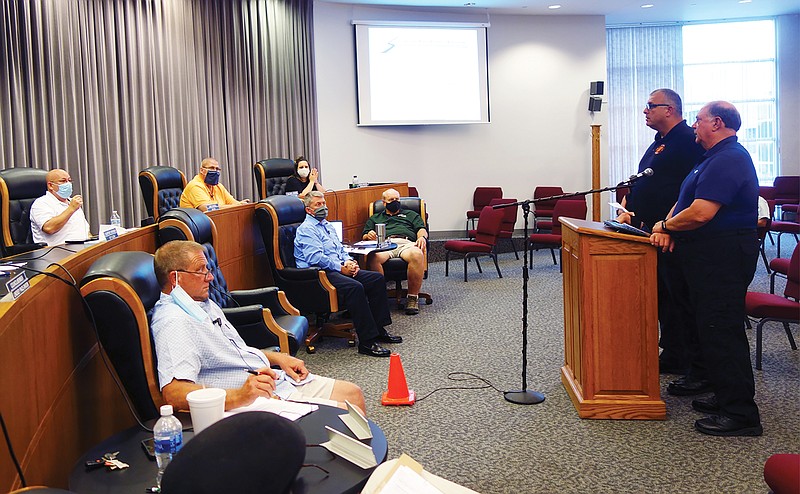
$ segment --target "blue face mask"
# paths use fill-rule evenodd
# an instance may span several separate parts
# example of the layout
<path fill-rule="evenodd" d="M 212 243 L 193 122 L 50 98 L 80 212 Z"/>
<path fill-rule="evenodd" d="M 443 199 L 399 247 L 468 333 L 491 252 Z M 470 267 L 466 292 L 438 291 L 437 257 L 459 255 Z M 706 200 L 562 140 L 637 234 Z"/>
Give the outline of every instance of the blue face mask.
<path fill-rule="evenodd" d="M 60 184 L 58 188 L 57 195 L 63 199 L 67 199 L 71 196 L 73 191 L 73 187 L 71 182 L 65 182 L 67 183 Z"/>
<path fill-rule="evenodd" d="M 199 322 L 203 322 L 209 317 L 199 304 L 199 303 L 190 297 L 178 283 L 178 275 L 176 271 L 176 283 L 170 294 L 173 300 L 181 309 Z"/>
<path fill-rule="evenodd" d="M 205 175 L 204 182 L 209 185 L 214 186 L 218 184 L 220 176 L 220 171 L 216 171 L 208 170 Z"/>

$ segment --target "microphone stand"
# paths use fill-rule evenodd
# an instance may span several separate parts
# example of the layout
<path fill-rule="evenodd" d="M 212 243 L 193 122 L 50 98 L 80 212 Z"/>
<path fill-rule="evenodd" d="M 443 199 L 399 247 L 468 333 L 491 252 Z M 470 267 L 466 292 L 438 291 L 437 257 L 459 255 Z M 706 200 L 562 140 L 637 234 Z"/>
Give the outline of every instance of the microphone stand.
<path fill-rule="evenodd" d="M 524 246 L 522 316 L 522 390 L 504 391 L 504 397 L 506 401 L 516 404 L 527 405 L 537 404 L 546 400 L 542 392 L 527 390 L 527 345 L 528 323 L 528 285 L 529 277 L 528 254 L 528 217 L 531 209 L 530 205 L 546 201 L 555 200 L 604 192 L 630 186 L 637 178 L 631 177 L 630 179 L 617 185 L 599 189 L 594 189 L 583 192 L 568 193 L 552 196 L 491 206 L 495 209 L 518 206 L 522 208 L 524 221 Z"/>

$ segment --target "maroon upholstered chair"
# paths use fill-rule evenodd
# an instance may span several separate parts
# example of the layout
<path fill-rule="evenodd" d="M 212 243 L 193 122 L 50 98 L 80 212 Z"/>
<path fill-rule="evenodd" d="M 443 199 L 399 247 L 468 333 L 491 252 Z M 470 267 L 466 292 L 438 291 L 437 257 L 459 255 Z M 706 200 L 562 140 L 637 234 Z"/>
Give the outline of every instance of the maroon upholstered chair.
<path fill-rule="evenodd" d="M 519 259 L 518 253 L 515 245 L 513 241 L 513 234 L 517 219 L 518 207 L 507 207 L 501 209 L 504 213 L 499 239 L 504 239 L 509 241 L 515 254 L 516 259 Z M 497 204 L 505 204 L 516 203 L 518 199 L 512 198 L 491 199 L 489 206 L 493 206 Z M 474 239 L 477 230 L 469 230 L 468 235 L 470 239 Z"/>
<path fill-rule="evenodd" d="M 749 318 L 745 321 L 750 328 L 750 317 L 759 319 L 756 329 L 756 369 L 761 370 L 762 340 L 762 329 L 765 323 L 772 321 L 781 322 L 784 327 L 792 350 L 798 350 L 788 323 L 800 323 L 800 272 L 800 243 L 795 248 L 789 264 L 786 286 L 784 292 L 784 297 L 776 295 L 757 292 L 747 292 L 746 297 L 746 313 Z"/>
<path fill-rule="evenodd" d="M 474 226 L 474 221 L 479 218 L 481 212 L 484 207 L 488 206 L 492 199 L 501 198 L 503 193 L 501 187 L 477 187 L 474 192 L 473 197 L 473 209 L 466 212 L 466 230 L 469 231 L 471 222 Z"/>
<path fill-rule="evenodd" d="M 796 204 L 800 203 L 800 176 L 779 176 L 775 178 L 773 183 L 774 197 L 776 204 L 780 205 L 787 204 Z"/>
<path fill-rule="evenodd" d="M 553 212 L 555 205 L 558 200 L 549 200 L 543 202 L 535 203 L 533 212 L 534 216 L 534 231 L 540 231 L 539 222 L 542 218 L 552 218 Z M 563 194 L 563 189 L 559 186 L 538 186 L 534 189 L 533 198 L 536 199 L 548 197 Z"/>
<path fill-rule="evenodd" d="M 552 214 L 552 229 L 550 233 L 535 233 L 530 235 L 528 239 L 531 248 L 530 257 L 530 264 L 533 265 L 533 250 L 538 250 L 541 248 L 549 248 L 553 259 L 554 264 L 558 264 L 555 255 L 555 249 L 561 249 L 561 224 L 558 220 L 561 216 L 582 219 L 586 219 L 587 207 L 584 197 L 579 199 L 562 199 L 557 202 Z"/>
<path fill-rule="evenodd" d="M 484 207 L 480 214 L 474 240 L 449 240 L 444 243 L 446 267 L 445 275 L 449 276 L 449 258 L 451 251 L 464 255 L 464 281 L 467 282 L 467 261 L 474 256 L 479 273 L 483 273 L 477 257 L 488 256 L 493 259 L 499 277 L 503 278 L 497 262 L 496 243 L 502 228 L 504 213 L 503 209 L 493 209 L 489 207 Z"/>
<path fill-rule="evenodd" d="M 771 491 L 777 494 L 800 492 L 800 454 L 789 454 L 774 454 L 769 457 L 765 463 L 763 473 L 764 479 Z"/>

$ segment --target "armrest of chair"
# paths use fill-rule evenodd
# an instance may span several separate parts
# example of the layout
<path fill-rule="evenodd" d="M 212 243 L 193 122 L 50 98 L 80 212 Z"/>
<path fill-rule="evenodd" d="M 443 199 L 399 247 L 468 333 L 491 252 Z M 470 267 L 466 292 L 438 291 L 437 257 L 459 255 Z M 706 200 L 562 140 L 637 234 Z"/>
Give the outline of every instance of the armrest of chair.
<path fill-rule="evenodd" d="M 247 345 L 261 349 L 268 349 L 272 347 L 279 347 L 279 352 L 290 353 L 288 335 L 275 321 L 269 309 L 265 309 L 260 305 L 247 305 L 249 306 L 222 309 L 224 314 L 235 328 Z"/>
<path fill-rule="evenodd" d="M 317 267 L 310 267 L 308 268 L 285 268 L 279 271 L 281 276 L 288 280 L 295 281 L 315 280 L 319 279 L 319 273 L 321 269 Z"/>
<path fill-rule="evenodd" d="M 25 244 L 17 244 L 5 247 L 9 255 L 15 255 L 27 252 L 41 248 L 47 247 L 46 243 L 27 243 Z"/>
<path fill-rule="evenodd" d="M 260 305 L 264 308 L 269 309 L 279 315 L 284 315 L 289 314 L 280 303 L 278 293 L 279 291 L 277 287 L 265 287 L 256 289 L 244 290 L 238 290 L 230 292 L 231 297 L 239 306 L 256 305 Z"/>

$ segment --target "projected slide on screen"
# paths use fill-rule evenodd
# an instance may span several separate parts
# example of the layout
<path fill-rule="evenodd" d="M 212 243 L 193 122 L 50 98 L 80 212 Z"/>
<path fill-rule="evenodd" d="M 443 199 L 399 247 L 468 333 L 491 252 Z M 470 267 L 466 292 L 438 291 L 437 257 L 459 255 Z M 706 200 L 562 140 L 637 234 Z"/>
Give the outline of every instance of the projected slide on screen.
<path fill-rule="evenodd" d="M 370 25 L 356 24 L 359 125 L 409 125 L 489 122 L 489 115 L 486 48 L 486 30 L 484 26 L 428 26 Z"/>

